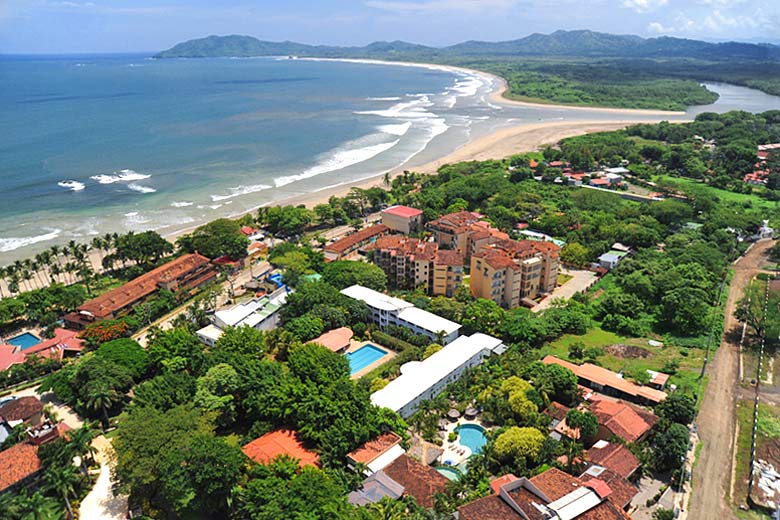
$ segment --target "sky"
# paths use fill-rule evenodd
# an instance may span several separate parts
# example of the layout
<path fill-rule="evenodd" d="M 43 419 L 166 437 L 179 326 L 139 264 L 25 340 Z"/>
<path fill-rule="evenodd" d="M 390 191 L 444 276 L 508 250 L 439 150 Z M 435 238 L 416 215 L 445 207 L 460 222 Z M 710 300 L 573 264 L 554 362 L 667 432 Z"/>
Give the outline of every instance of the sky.
<path fill-rule="evenodd" d="M 271 41 L 290 40 L 304 43 L 336 45 L 362 45 L 379 40 L 402 40 L 434 46 L 444 46 L 467 40 L 512 40 L 535 32 L 548 33 L 558 30 L 589 29 L 597 31 L 651 37 L 665 35 L 714 41 L 731 40 L 780 43 L 780 0 L 307 0 L 0 0 L 0 54 L 53 53 L 154 52 L 168 48 L 181 41 L 213 34 L 244 34 Z"/>

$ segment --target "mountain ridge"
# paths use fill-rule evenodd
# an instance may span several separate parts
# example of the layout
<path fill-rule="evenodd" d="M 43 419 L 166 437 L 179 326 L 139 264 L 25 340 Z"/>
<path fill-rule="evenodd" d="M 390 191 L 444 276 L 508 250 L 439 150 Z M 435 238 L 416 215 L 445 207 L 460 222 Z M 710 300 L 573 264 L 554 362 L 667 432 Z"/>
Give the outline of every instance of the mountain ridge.
<path fill-rule="evenodd" d="M 715 43 L 665 36 L 647 39 L 634 35 L 619 35 L 585 30 L 559 31 L 550 34 L 534 33 L 519 39 L 494 42 L 472 40 L 445 47 L 434 47 L 402 41 L 376 41 L 364 46 L 343 46 L 312 45 L 289 41 L 274 42 L 243 35 L 211 36 L 185 41 L 157 54 L 156 58 L 250 57 L 291 55 L 310 57 L 343 57 L 410 58 L 415 56 L 448 57 L 526 57 L 541 56 L 623 58 L 688 58 L 722 62 L 737 60 L 780 62 L 780 46 L 764 43 L 721 42 Z"/>

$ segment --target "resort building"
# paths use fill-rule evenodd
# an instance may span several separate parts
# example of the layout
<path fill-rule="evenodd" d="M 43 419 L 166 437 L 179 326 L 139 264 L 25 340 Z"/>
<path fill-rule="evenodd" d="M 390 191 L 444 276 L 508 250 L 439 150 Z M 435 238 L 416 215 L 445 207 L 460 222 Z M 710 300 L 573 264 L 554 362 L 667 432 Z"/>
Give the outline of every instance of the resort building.
<path fill-rule="evenodd" d="M 546 364 L 557 364 L 569 369 L 577 375 L 580 384 L 604 394 L 644 404 L 657 404 L 666 399 L 667 393 L 647 386 L 643 386 L 624 380 L 621 375 L 599 366 L 588 363 L 577 365 L 560 359 L 554 356 L 548 355 L 541 361 Z"/>
<path fill-rule="evenodd" d="M 327 261 L 333 261 L 340 260 L 344 258 L 375 241 L 380 237 L 386 235 L 390 232 L 390 228 L 383 224 L 378 224 L 363 229 L 332 243 L 324 248 L 324 256 Z"/>
<path fill-rule="evenodd" d="M 434 239 L 441 248 L 456 251 L 463 255 L 467 262 L 470 258 L 472 253 L 482 247 L 496 240 L 509 240 L 508 235 L 493 227 L 485 220 L 481 214 L 474 212 L 463 211 L 456 213 L 448 214 L 428 223 L 426 228 L 433 233 Z"/>
<path fill-rule="evenodd" d="M 162 288 L 177 293 L 191 291 L 213 280 L 218 275 L 208 258 L 196 253 L 181 256 L 127 283 L 85 303 L 78 308 L 78 312 L 70 313 L 63 318 L 69 328 L 80 329 L 92 323 L 105 319 L 113 319 L 126 313 Z"/>
<path fill-rule="evenodd" d="M 0 370 L 5 370 L 14 364 L 22 364 L 32 357 L 37 357 L 61 361 L 64 357 L 78 355 L 84 347 L 84 341 L 79 338 L 77 331 L 60 328 L 55 328 L 53 338 L 41 340 L 29 333 L 37 343 L 30 346 L 0 343 Z"/>
<path fill-rule="evenodd" d="M 525 304 L 529 306 L 535 305 L 534 299 L 545 293 L 550 293 L 556 288 L 559 269 L 560 248 L 555 243 L 530 240 L 517 241 L 511 240 L 502 240 L 486 246 L 475 252 L 471 257 L 470 284 L 471 292 L 475 297 L 492 300 L 503 307 L 512 308 Z"/>
<path fill-rule="evenodd" d="M 267 464 L 280 455 L 286 455 L 299 460 L 299 466 L 303 467 L 308 465 L 319 466 L 319 456 L 315 453 L 305 448 L 299 439 L 296 431 L 285 429 L 271 432 L 256 439 L 245 445 L 242 450 L 247 457 L 260 464 Z"/>
<path fill-rule="evenodd" d="M 380 238 L 368 248 L 373 252 L 373 262 L 385 272 L 391 285 L 401 289 L 422 289 L 428 294 L 452 297 L 456 288 L 463 282 L 463 256 L 456 251 L 439 250 L 438 244 L 398 235 L 392 235 Z"/>
<path fill-rule="evenodd" d="M 418 209 L 400 205 L 396 205 L 388 208 L 381 212 L 382 223 L 390 229 L 394 231 L 408 235 L 409 234 L 416 233 L 422 230 L 423 216 L 423 212 Z"/>
<path fill-rule="evenodd" d="M 404 488 L 403 495 L 412 496 L 420 506 L 431 509 L 434 505 L 434 496 L 438 493 L 444 492 L 450 482 L 448 478 L 430 466 L 421 463 L 406 455 L 401 455 L 383 470 L 386 475 Z"/>
<path fill-rule="evenodd" d="M 353 285 L 342 290 L 341 293 L 352 298 L 366 303 L 371 311 L 371 320 L 382 328 L 391 325 L 399 326 L 407 328 L 416 334 L 425 335 L 431 340 L 445 345 L 456 339 L 461 325 L 424 310 L 420 309 L 405 301 L 359 285 Z"/>
<path fill-rule="evenodd" d="M 407 418 L 413 414 L 421 402 L 431 399 L 442 392 L 450 384 L 459 379 L 466 370 L 479 365 L 487 357 L 494 354 L 503 354 L 507 348 L 501 340 L 481 333 L 477 333 L 470 336 L 462 336 L 423 361 L 414 361 L 404 364 L 401 368 L 401 375 L 380 390 L 371 395 L 371 402 L 378 406 L 388 408 Z"/>
<path fill-rule="evenodd" d="M 622 496 L 615 502 L 615 494 L 612 488 L 603 481 L 595 478 L 581 479 L 567 474 L 555 468 L 551 468 L 544 472 L 531 478 L 502 478 L 497 493 L 476 500 L 458 508 L 458 516 L 459 520 L 585 520 L 631 520 L 619 503 L 624 501 Z"/>
<path fill-rule="evenodd" d="M 279 311 L 286 301 L 288 290 L 284 286 L 270 295 L 254 299 L 216 311 L 212 317 L 212 324 L 197 331 L 197 335 L 205 345 L 213 347 L 225 328 L 247 326 L 264 331 L 271 330 L 277 327 L 279 322 Z"/>
<path fill-rule="evenodd" d="M 393 432 L 386 432 L 375 439 L 367 442 L 357 449 L 347 455 L 347 459 L 348 467 L 354 470 L 361 464 L 365 466 L 364 474 L 369 475 L 379 472 L 406 452 L 401 445 L 401 437 Z"/>

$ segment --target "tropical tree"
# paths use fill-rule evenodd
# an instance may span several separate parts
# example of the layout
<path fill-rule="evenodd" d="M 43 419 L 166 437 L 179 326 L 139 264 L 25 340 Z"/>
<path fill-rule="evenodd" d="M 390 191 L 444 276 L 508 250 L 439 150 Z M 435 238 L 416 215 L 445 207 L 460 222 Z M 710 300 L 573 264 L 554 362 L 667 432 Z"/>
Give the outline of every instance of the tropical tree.
<path fill-rule="evenodd" d="M 93 389 L 87 396 L 86 405 L 88 409 L 98 412 L 102 411 L 103 415 L 103 430 L 107 429 L 110 424 L 108 410 L 121 401 L 122 395 L 114 389 L 102 385 Z"/>
<path fill-rule="evenodd" d="M 50 490 L 58 495 L 64 500 L 68 514 L 67 518 L 72 519 L 74 518 L 72 506 L 69 499 L 76 496 L 76 491 L 80 482 L 80 478 L 77 469 L 71 465 L 55 465 L 47 468 L 44 478 L 46 485 Z"/>
<path fill-rule="evenodd" d="M 94 456 L 98 452 L 92 443 L 96 436 L 95 432 L 89 422 L 85 422 L 79 429 L 71 430 L 68 434 L 69 436 L 67 444 L 67 448 L 74 456 L 78 456 L 81 460 L 80 467 L 85 477 L 88 476 L 88 461 L 92 461 Z"/>

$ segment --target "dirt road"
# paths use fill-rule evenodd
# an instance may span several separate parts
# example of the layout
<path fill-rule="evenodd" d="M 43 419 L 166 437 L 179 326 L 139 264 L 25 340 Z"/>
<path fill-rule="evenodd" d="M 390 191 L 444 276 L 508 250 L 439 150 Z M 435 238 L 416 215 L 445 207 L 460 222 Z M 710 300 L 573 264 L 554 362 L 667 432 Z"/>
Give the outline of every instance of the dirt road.
<path fill-rule="evenodd" d="M 730 340 L 740 335 L 729 334 L 740 326 L 733 314 L 737 303 L 749 283 L 765 264 L 767 252 L 774 242 L 769 240 L 757 243 L 734 265 L 735 271 L 730 287 L 725 312 L 725 333 L 708 369 L 709 380 L 697 421 L 702 447 L 693 477 L 693 494 L 688 508 L 690 520 L 736 519 L 727 501 L 730 483 L 735 424 L 735 399 L 738 374 L 738 345 Z"/>

